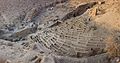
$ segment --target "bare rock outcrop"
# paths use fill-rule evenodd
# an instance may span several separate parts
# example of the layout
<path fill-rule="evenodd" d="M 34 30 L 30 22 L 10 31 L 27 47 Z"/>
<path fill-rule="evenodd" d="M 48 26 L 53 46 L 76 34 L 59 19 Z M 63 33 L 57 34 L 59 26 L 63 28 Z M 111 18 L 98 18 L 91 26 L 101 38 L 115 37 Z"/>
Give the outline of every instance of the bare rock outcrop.
<path fill-rule="evenodd" d="M 67 62 L 72 63 L 106 63 L 110 62 L 106 59 L 108 59 L 107 54 L 103 54 L 99 55 L 93 56 L 92 57 L 78 58 L 73 58 L 61 56 L 50 55 L 48 56 L 44 56 L 42 61 L 40 62 L 43 63 L 69 63 Z"/>

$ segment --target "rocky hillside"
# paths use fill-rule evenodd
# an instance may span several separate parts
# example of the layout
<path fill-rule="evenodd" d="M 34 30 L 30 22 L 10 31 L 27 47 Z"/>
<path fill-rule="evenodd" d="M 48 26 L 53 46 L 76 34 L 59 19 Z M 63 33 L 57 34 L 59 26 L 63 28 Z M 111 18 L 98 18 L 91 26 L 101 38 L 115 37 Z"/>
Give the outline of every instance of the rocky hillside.
<path fill-rule="evenodd" d="M 0 0 L 0 63 L 120 63 L 120 21 L 119 23 L 120 17 L 120 9 L 119 4 L 120 6 L 120 1 L 118 0 Z"/>

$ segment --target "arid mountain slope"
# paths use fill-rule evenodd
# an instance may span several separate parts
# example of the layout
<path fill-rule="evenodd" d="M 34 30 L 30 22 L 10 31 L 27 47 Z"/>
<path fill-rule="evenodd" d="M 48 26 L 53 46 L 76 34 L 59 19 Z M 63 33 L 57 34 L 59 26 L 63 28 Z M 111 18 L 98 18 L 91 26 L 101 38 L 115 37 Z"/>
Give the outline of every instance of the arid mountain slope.
<path fill-rule="evenodd" d="M 119 63 L 120 58 L 120 13 L 120 9 L 119 4 L 120 6 L 120 1 L 118 0 L 0 0 L 0 63 Z"/>

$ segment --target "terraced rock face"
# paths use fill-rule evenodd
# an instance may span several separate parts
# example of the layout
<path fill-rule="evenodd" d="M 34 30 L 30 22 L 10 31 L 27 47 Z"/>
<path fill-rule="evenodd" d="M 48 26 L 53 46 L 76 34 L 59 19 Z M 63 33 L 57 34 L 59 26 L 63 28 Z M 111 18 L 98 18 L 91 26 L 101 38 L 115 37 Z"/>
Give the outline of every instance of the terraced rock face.
<path fill-rule="evenodd" d="M 36 29 L 39 24 L 40 23 L 42 23 L 40 22 L 44 20 L 44 19 L 42 20 L 43 17 L 42 16 L 44 14 L 43 10 L 47 8 L 54 7 L 56 5 L 61 3 L 61 4 L 67 1 L 68 0 L 54 0 L 56 1 L 52 0 L 24 0 L 26 1 L 18 0 L 0 0 L 0 23 L 1 21 L 0 26 L 0 30 L 2 30 L 0 35 L 1 35 L 0 38 L 1 39 L 7 40 L 10 41 L 19 41 L 24 40 L 26 36 L 32 33 L 33 33 L 38 29 Z M 1 33 L 3 32 L 4 30 L 4 33 Z M 46 12 L 45 14 L 47 15 Z M 51 16 L 50 13 L 49 15 Z M 43 13 L 42 15 L 42 11 Z M 49 13 L 48 11 L 47 13 Z M 34 29 L 34 32 L 33 31 Z M 8 32 L 5 32 L 6 31 Z"/>
<path fill-rule="evenodd" d="M 69 63 L 117 63 L 120 59 L 120 41 L 119 12 L 119 8 L 120 2 L 117 2 L 117 0 L 109 0 L 110 2 L 99 0 L 48 0 L 0 0 L 0 63 Z"/>
<path fill-rule="evenodd" d="M 32 35 L 30 36 L 32 40 L 32 41 L 40 43 L 43 47 L 45 47 L 51 51 L 46 51 L 52 53 L 53 53 L 58 55 L 79 57 L 88 56 L 102 53 L 105 46 L 105 44 L 104 40 L 106 37 L 107 31 L 106 33 L 105 29 L 101 28 L 94 23 L 89 20 L 88 17 L 86 18 L 82 16 L 78 17 L 77 17 L 69 19 L 66 21 L 57 25 L 58 26 L 54 26 L 49 28 L 44 29 L 40 31 L 34 35 Z"/>

